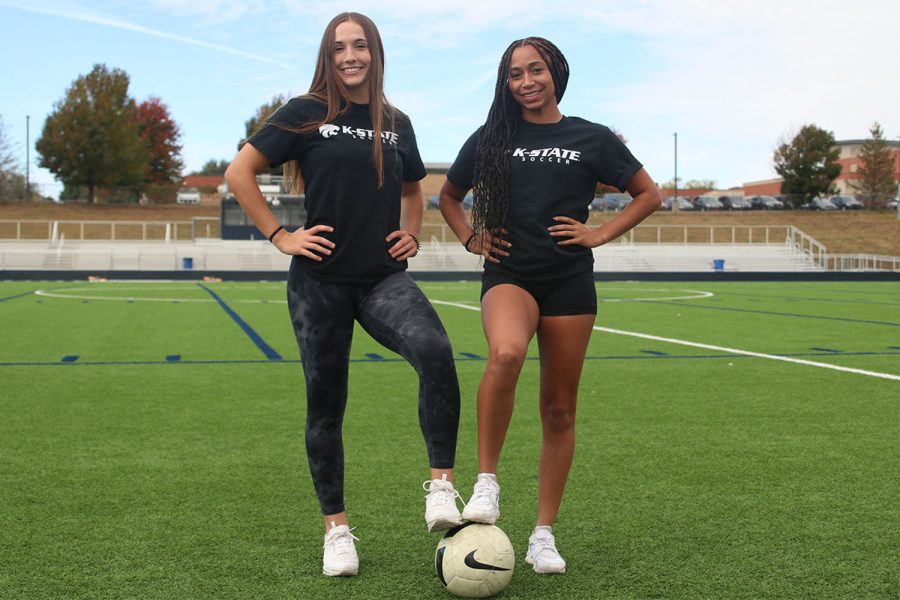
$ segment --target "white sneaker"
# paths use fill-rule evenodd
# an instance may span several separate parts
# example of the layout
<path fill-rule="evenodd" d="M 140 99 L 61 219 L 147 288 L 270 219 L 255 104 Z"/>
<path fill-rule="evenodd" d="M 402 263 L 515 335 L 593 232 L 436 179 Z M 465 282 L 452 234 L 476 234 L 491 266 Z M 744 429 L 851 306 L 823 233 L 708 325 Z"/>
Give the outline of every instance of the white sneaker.
<path fill-rule="evenodd" d="M 335 526 L 332 522 L 332 527 L 324 537 L 323 574 L 327 576 L 352 576 L 358 574 L 359 561 L 354 542 L 359 540 L 351 532 L 352 530 L 346 525 Z"/>
<path fill-rule="evenodd" d="M 428 493 L 425 498 L 425 517 L 428 533 L 449 529 L 462 524 L 462 519 L 456 504 L 456 499 L 461 498 L 458 492 L 444 474 L 441 479 L 435 479 L 423 482 L 423 487 Z"/>
<path fill-rule="evenodd" d="M 525 562 L 532 565 L 535 572 L 541 574 L 561 574 L 566 572 L 566 562 L 560 555 L 555 546 L 555 539 L 549 527 L 541 526 L 535 528 L 530 538 Z"/>
<path fill-rule="evenodd" d="M 473 494 L 463 511 L 462 518 L 465 520 L 494 525 L 500 515 L 499 504 L 500 489 L 495 473 L 479 473 L 474 487 Z"/>

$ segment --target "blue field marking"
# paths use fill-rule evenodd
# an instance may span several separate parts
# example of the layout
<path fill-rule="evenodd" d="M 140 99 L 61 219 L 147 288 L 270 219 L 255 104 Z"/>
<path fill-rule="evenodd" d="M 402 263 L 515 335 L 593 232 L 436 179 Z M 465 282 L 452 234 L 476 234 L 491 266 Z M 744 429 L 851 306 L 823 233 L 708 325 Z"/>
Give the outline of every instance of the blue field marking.
<path fill-rule="evenodd" d="M 809 349 L 816 351 L 824 352 L 829 353 L 842 353 L 843 351 L 835 349 L 825 348 L 816 347 L 812 347 Z"/>
<path fill-rule="evenodd" d="M 669 356 L 669 353 L 659 351 L 647 350 L 641 350 L 640 352 L 653 355 L 656 356 Z"/>
<path fill-rule="evenodd" d="M 213 291 L 205 285 L 197 283 L 197 285 L 207 292 L 219 305 L 241 328 L 269 360 L 282 360 L 281 355 L 270 346 L 232 309 Z"/>
<path fill-rule="evenodd" d="M 5 302 L 5 301 L 14 299 L 26 296 L 32 295 L 37 290 L 33 290 L 31 291 L 30 291 L 2 298 L 0 298 L 0 302 Z"/>
<path fill-rule="evenodd" d="M 365 356 L 375 361 L 382 361 L 386 359 L 382 356 L 376 353 L 366 353 Z"/>
<path fill-rule="evenodd" d="M 477 354 L 465 352 L 459 352 L 460 355 L 470 359 L 474 359 L 478 360 L 483 358 L 482 356 Z"/>
<path fill-rule="evenodd" d="M 894 350 L 900 350 L 900 346 L 890 346 L 887 348 Z"/>
<path fill-rule="evenodd" d="M 81 361 L 78 356 L 66 356 L 61 361 L 49 362 L 33 361 L 11 362 L 0 362 L 0 367 L 41 367 L 65 365 L 86 367 L 93 366 L 146 366 L 169 365 L 169 366 L 267 364 L 276 365 L 300 365 L 303 361 L 296 359 L 273 359 L 195 360 L 185 360 L 171 361 L 167 360 L 141 361 Z M 680 360 L 727 359 L 731 360 L 757 358 L 752 356 L 729 354 L 707 354 L 685 355 L 655 353 L 651 354 L 631 355 L 586 356 L 584 360 L 599 361 L 638 360 Z M 838 355 L 842 357 L 867 356 L 900 356 L 900 346 L 894 351 L 872 351 L 842 352 Z M 834 352 L 809 352 L 805 353 L 773 353 L 774 356 L 794 358 L 805 358 L 829 356 L 836 356 Z M 406 363 L 404 358 L 360 358 L 354 359 L 350 358 L 349 363 Z M 460 362 L 476 360 L 486 361 L 486 358 L 473 355 L 455 360 Z M 539 356 L 527 356 L 526 361 L 540 361 Z"/>
<path fill-rule="evenodd" d="M 180 362 L 181 360 L 181 355 L 176 354 L 174 355 L 167 355 L 165 360 L 168 362 Z"/>
<path fill-rule="evenodd" d="M 837 321 L 853 323 L 883 325 L 900 327 L 900 323 L 896 322 L 870 320 L 841 317 L 834 317 L 802 314 L 798 313 L 788 313 L 773 311 L 733 308 L 713 306 L 699 305 L 695 303 L 652 300 L 654 301 L 646 301 L 656 304 L 664 304 L 677 306 L 683 308 L 703 309 L 744 313 L 801 318 L 819 320 Z"/>

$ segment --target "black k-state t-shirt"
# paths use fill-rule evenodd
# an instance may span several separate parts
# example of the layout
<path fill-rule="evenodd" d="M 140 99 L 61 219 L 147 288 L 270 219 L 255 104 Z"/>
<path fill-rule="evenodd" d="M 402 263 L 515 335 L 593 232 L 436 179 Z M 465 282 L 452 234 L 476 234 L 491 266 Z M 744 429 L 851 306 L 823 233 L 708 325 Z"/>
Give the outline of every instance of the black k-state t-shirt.
<path fill-rule="evenodd" d="M 336 282 L 366 283 L 377 281 L 408 266 L 405 261 L 398 262 L 389 256 L 388 248 L 397 241 L 386 242 L 385 237 L 399 229 L 402 182 L 413 182 L 424 178 L 426 172 L 419 154 L 413 129 L 408 117 L 397 110 L 393 128 L 382 132 L 384 171 L 383 188 L 377 189 L 377 174 L 372 158 L 374 136 L 368 105 L 351 104 L 346 113 L 306 134 L 296 134 L 278 125 L 296 128 L 311 122 L 323 122 L 327 108 L 324 102 L 308 97 L 293 98 L 276 112 L 264 127 L 249 139 L 249 143 L 263 154 L 274 168 L 289 160 L 298 160 L 305 185 L 306 229 L 321 224 L 333 226 L 334 232 L 319 234 L 335 242 L 332 255 L 324 255 L 321 263 L 305 257 L 294 257 L 291 268 L 302 268 L 318 279 Z"/>
<path fill-rule="evenodd" d="M 567 216 L 582 222 L 587 221 L 590 204 L 594 197 L 597 181 L 623 190 L 630 178 L 643 166 L 608 127 L 576 117 L 564 117 L 555 124 L 535 124 L 521 120 L 511 145 L 509 160 L 509 206 L 505 225 L 511 245 L 509 257 L 500 257 L 499 264 L 485 261 L 484 269 L 504 271 L 528 280 L 541 281 L 567 277 L 593 268 L 593 255 L 591 250 L 580 245 L 558 246 L 556 242 L 566 238 L 552 237 L 547 228 L 555 223 L 553 216 Z M 481 127 L 465 143 L 447 174 L 448 179 L 457 187 L 466 190 L 473 187 L 475 155 Z"/>

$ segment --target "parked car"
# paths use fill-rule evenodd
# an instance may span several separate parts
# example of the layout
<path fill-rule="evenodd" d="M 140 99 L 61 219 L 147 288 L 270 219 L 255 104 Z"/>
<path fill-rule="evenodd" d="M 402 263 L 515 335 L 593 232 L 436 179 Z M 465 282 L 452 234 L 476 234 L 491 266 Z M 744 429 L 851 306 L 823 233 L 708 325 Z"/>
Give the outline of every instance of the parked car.
<path fill-rule="evenodd" d="M 722 210 L 724 205 L 716 198 L 712 196 L 698 196 L 693 200 L 693 204 L 696 210 L 706 211 L 715 210 Z"/>
<path fill-rule="evenodd" d="M 179 204 L 199 204 L 201 199 L 200 193 L 198 189 L 193 187 L 180 188 L 176 194 L 176 202 Z"/>
<path fill-rule="evenodd" d="M 853 196 L 843 196 L 835 195 L 837 196 L 832 196 L 828 199 L 840 210 L 856 210 L 863 209 L 864 205 Z"/>
<path fill-rule="evenodd" d="M 837 206 L 825 198 L 815 197 L 803 207 L 809 210 L 837 210 Z"/>
<path fill-rule="evenodd" d="M 725 195 L 718 198 L 724 209 L 729 210 L 750 210 L 751 208 L 750 202 L 746 200 L 744 196 L 730 195 Z"/>
<path fill-rule="evenodd" d="M 760 195 L 762 196 L 753 196 L 750 200 L 751 208 L 754 210 L 780 210 L 784 209 L 784 203 L 773 196 Z"/>
<path fill-rule="evenodd" d="M 679 196 L 678 199 L 677 207 L 679 211 L 691 211 L 696 210 L 694 206 L 687 198 Z M 672 210 L 673 198 L 669 197 L 664 200 L 660 210 Z"/>
<path fill-rule="evenodd" d="M 888 202 L 887 206 L 888 208 L 896 210 L 898 207 L 898 201 L 900 201 L 900 198 L 896 197 L 894 199 Z"/>
<path fill-rule="evenodd" d="M 602 196 L 604 202 L 605 210 L 610 211 L 618 211 L 623 209 L 629 205 L 632 200 L 631 195 L 626 193 L 607 193 Z"/>

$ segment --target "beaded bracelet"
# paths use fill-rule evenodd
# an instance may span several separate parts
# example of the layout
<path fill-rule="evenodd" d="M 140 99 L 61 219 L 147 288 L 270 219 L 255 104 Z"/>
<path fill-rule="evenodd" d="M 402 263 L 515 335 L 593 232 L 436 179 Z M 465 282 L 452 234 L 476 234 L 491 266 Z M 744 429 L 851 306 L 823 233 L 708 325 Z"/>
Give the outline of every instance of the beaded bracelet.
<path fill-rule="evenodd" d="M 410 237 L 415 241 L 417 251 L 421 250 L 421 244 L 418 238 L 414 235 L 410 233 Z"/>

